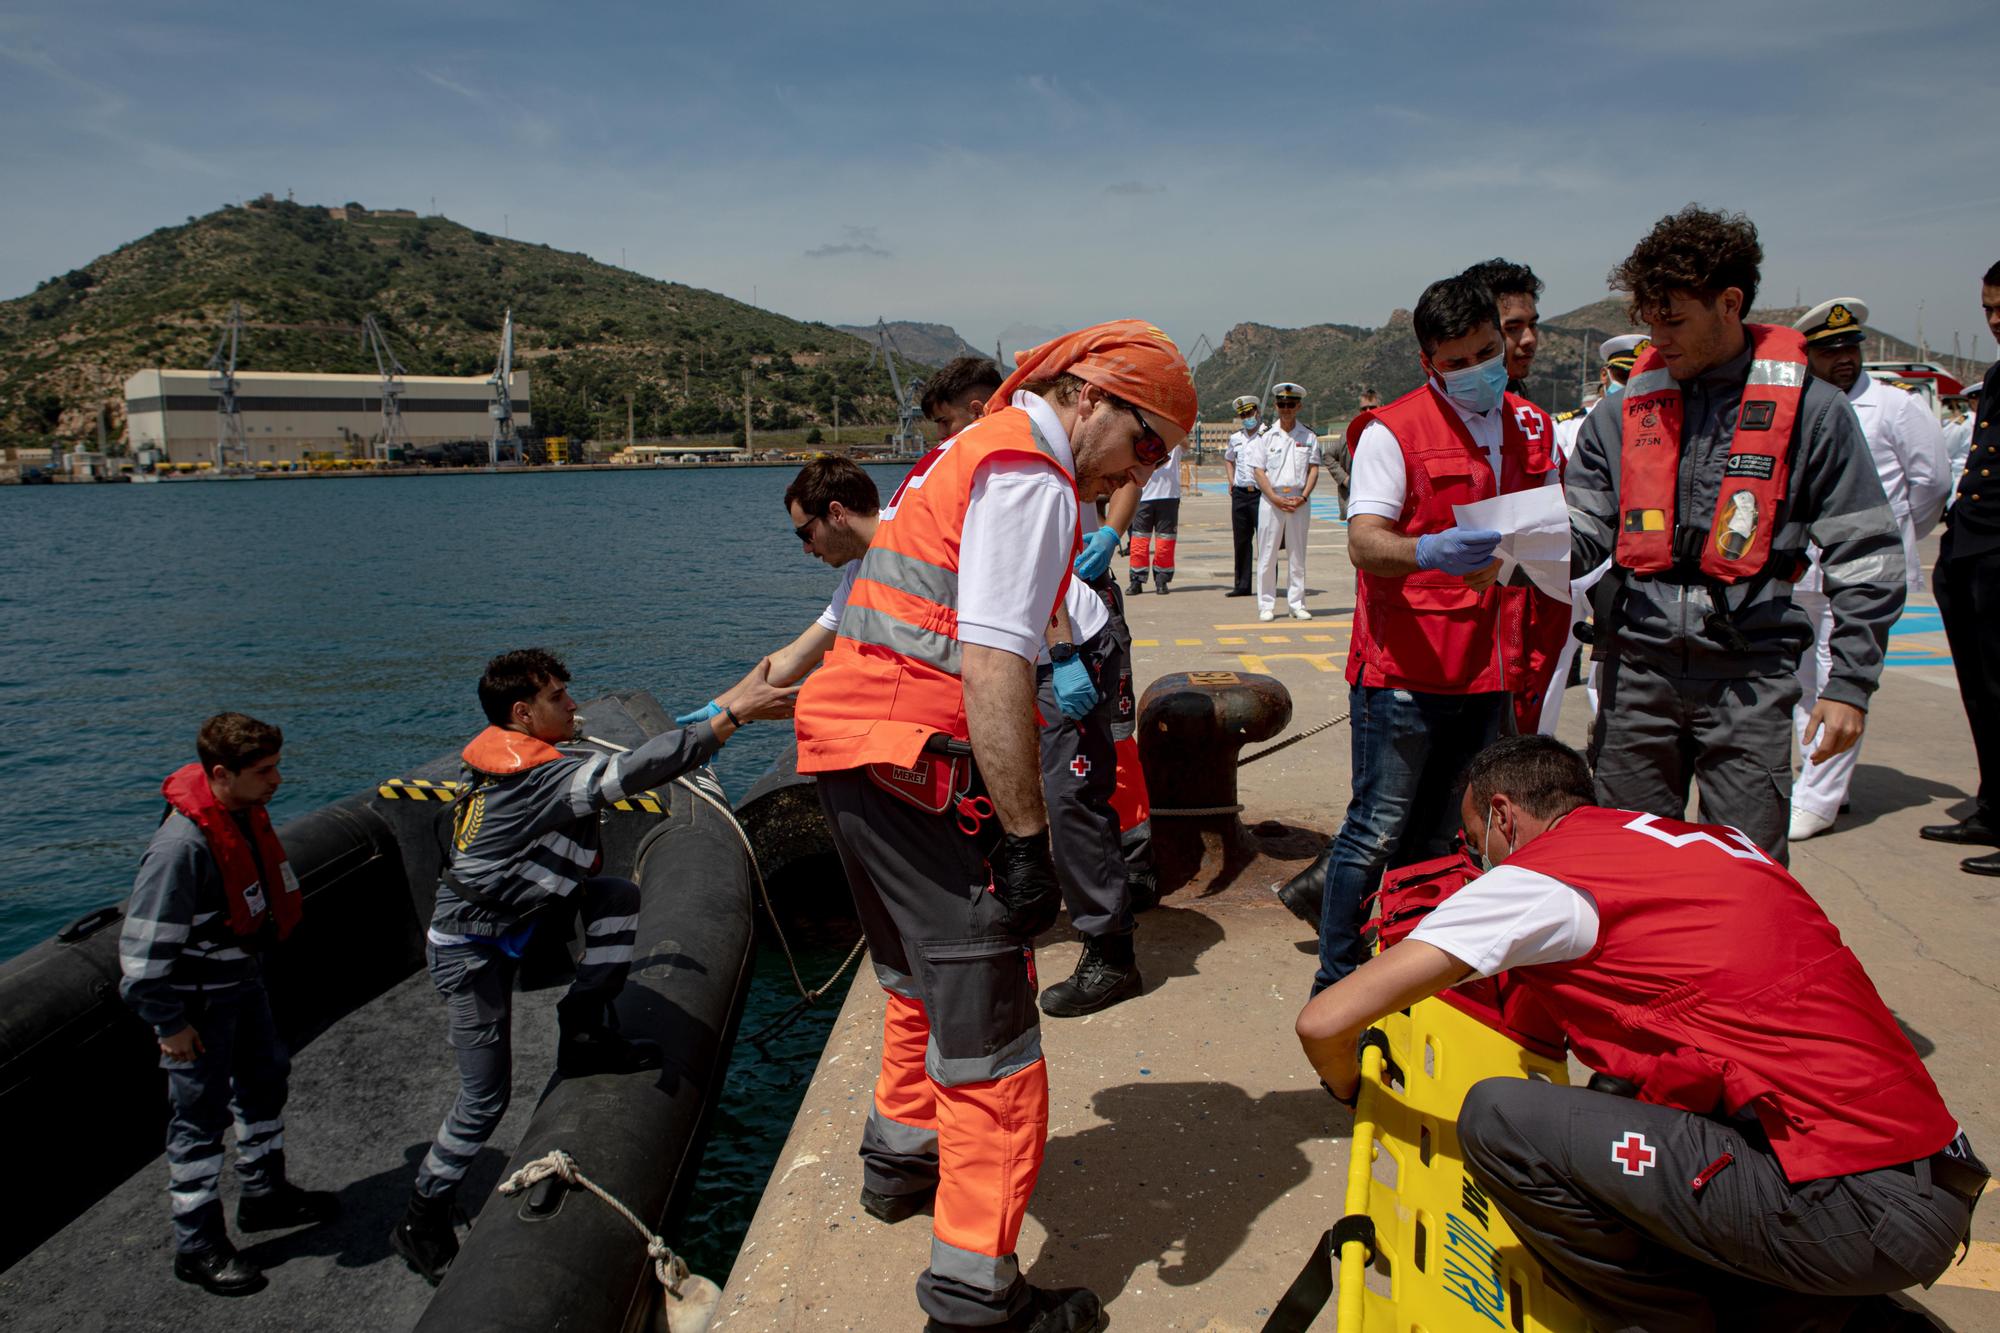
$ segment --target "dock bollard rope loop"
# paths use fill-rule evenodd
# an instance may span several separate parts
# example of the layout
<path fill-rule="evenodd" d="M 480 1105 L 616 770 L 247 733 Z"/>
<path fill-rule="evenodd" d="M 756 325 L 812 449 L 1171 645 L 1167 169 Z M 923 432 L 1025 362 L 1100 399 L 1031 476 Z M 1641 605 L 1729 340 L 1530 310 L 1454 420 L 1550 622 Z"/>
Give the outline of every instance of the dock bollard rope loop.
<path fill-rule="evenodd" d="M 663 1237 L 653 1233 L 628 1207 L 585 1175 L 570 1155 L 558 1148 L 528 1163 L 499 1185 L 499 1192 L 510 1197 L 552 1177 L 559 1179 L 568 1187 L 585 1189 L 614 1209 L 645 1239 L 647 1255 L 654 1261 L 655 1274 L 670 1296 L 680 1297 L 682 1284 L 692 1275 L 688 1265 L 668 1246 Z"/>

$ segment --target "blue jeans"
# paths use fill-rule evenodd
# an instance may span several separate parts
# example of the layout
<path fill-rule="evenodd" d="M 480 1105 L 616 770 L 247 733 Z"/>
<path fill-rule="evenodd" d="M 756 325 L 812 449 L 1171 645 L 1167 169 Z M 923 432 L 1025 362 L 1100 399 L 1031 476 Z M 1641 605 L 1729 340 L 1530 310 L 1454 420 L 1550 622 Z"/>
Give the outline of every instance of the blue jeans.
<path fill-rule="evenodd" d="M 1342 826 L 1322 857 L 1323 893 L 1318 966 L 1313 985 L 1314 995 L 1350 972 L 1368 957 L 1360 938 L 1361 901 L 1378 887 L 1385 870 L 1448 854 L 1460 822 L 1456 799 L 1458 779 L 1471 758 L 1503 734 L 1510 709 L 1506 692 L 1446 695 L 1357 685 L 1350 690 L 1352 765 L 1351 797 Z"/>

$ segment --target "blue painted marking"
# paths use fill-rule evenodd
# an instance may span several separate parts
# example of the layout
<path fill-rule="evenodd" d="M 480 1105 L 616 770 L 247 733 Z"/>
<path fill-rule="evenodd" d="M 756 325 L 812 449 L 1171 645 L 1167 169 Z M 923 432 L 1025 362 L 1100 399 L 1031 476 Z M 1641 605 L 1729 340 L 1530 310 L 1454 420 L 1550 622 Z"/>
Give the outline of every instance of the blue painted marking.
<path fill-rule="evenodd" d="M 1505 1310 L 1505 1296 L 1501 1283 L 1501 1267 L 1497 1250 L 1472 1224 L 1455 1213 L 1448 1212 L 1444 1267 L 1441 1275 L 1444 1288 L 1496 1326 L 1503 1326 L 1500 1316 Z"/>
<path fill-rule="evenodd" d="M 1949 666 L 1952 660 L 1948 650 L 1943 645 L 1931 646 L 1910 645 L 1898 648 L 1895 640 L 1908 636 L 1942 633 L 1943 628 L 1941 612 L 1933 606 L 1919 606 L 1908 609 L 1892 628 L 1889 649 L 1885 656 L 1885 666 Z"/>

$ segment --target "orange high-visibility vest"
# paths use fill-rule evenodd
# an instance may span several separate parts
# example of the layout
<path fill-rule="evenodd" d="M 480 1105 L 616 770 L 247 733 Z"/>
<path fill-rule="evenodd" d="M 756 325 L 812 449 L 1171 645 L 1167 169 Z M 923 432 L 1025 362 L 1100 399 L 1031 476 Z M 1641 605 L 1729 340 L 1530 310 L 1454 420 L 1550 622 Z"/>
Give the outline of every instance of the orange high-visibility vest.
<path fill-rule="evenodd" d="M 1039 458 L 1055 466 L 1074 489 L 1075 482 L 1025 410 L 1010 407 L 983 418 L 918 460 L 884 509 L 849 595 L 834 647 L 800 692 L 795 715 L 800 773 L 837 771 L 880 762 L 910 768 L 933 733 L 967 740 L 957 616 L 960 543 L 976 472 L 986 462 L 1009 457 Z M 1047 616 L 1061 604 L 1070 573 L 1067 566 Z"/>
<path fill-rule="evenodd" d="M 1753 356 L 1731 440 L 1714 516 L 1699 552 L 1701 573 L 1726 584 L 1755 576 L 1769 564 L 1772 538 L 1787 494 L 1790 445 L 1808 371 L 1803 335 L 1783 326 L 1747 324 Z M 1676 564 L 1676 500 L 1681 453 L 1682 393 L 1657 349 L 1649 348 L 1638 361 L 1622 395 L 1621 458 L 1615 562 L 1620 568 L 1639 574 L 1660 574 Z"/>

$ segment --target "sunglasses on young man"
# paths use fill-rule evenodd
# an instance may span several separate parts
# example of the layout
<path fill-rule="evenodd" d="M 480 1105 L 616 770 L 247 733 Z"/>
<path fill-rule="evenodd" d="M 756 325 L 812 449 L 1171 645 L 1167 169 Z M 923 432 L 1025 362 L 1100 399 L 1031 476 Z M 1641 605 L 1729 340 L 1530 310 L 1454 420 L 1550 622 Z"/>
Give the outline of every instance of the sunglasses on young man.
<path fill-rule="evenodd" d="M 1170 450 L 1165 441 L 1148 422 L 1136 406 L 1119 399 L 1112 399 L 1122 408 L 1131 414 L 1140 427 L 1140 437 L 1134 444 L 1135 455 L 1140 463 L 1149 466 L 1157 466 L 1168 457 Z"/>

